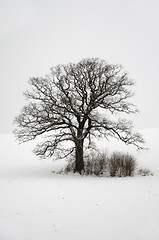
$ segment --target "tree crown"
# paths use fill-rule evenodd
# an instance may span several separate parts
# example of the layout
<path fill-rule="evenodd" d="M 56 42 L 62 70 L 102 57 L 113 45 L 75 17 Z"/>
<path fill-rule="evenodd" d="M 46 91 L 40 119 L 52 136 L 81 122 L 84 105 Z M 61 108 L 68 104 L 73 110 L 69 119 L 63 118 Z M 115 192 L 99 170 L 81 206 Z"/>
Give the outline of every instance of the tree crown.
<path fill-rule="evenodd" d="M 109 64 L 102 60 L 96 59 L 85 59 L 76 64 L 59 65 L 51 68 L 51 74 L 46 76 L 43 78 L 36 78 L 34 77 L 29 80 L 29 84 L 32 86 L 32 90 L 24 93 L 25 97 L 30 100 L 29 104 L 23 108 L 22 113 L 14 120 L 18 126 L 18 128 L 15 133 L 20 142 L 28 141 L 37 137 L 37 136 L 49 133 L 48 140 L 45 142 L 37 146 L 35 150 L 36 154 L 42 156 L 52 156 L 56 150 L 60 150 L 60 144 L 68 140 L 76 144 L 73 147 L 63 150 L 63 157 L 73 152 L 76 145 L 80 140 L 88 139 L 88 144 L 90 147 L 93 137 L 107 137 L 112 136 L 117 138 L 128 144 L 133 144 L 139 149 L 144 142 L 144 141 L 140 134 L 132 132 L 132 122 L 115 117 L 114 120 L 110 119 L 112 115 L 116 114 L 117 115 L 123 113 L 128 114 L 137 112 L 136 107 L 128 100 L 134 95 L 131 88 L 134 84 L 134 81 L 128 78 L 127 72 L 123 70 L 122 65 L 117 65 Z"/>

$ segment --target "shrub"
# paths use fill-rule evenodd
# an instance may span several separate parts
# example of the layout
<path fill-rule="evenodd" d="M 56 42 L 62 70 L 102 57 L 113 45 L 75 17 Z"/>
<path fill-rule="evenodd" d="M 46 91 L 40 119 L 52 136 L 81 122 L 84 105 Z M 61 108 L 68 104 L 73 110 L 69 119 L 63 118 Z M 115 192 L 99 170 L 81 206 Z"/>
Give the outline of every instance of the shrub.
<path fill-rule="evenodd" d="M 108 158 L 106 152 L 102 153 L 98 152 L 100 153 L 93 153 L 87 156 L 84 161 L 85 165 L 85 174 L 88 175 L 94 175 L 98 176 L 103 174 L 106 170 L 108 163 Z"/>
<path fill-rule="evenodd" d="M 153 176 L 153 173 L 148 169 L 146 168 L 142 169 L 144 168 L 140 168 L 139 170 L 138 168 L 137 174 L 141 176 Z"/>
<path fill-rule="evenodd" d="M 75 167 L 75 162 L 73 158 L 71 158 L 68 162 L 68 163 L 64 169 L 64 173 L 68 173 L 72 172 L 73 174 Z"/>
<path fill-rule="evenodd" d="M 86 155 L 85 154 L 84 161 L 84 175 L 88 175 L 103 176 L 101 175 L 115 177 L 115 176 L 120 177 L 133 176 L 134 172 L 136 168 L 136 161 L 133 155 L 116 152 L 112 153 L 110 157 L 109 158 L 107 153 L 106 155 L 106 152 L 93 152 Z M 68 161 L 68 163 L 64 170 L 64 173 L 74 172 L 75 164 L 75 160 L 76 159 L 72 158 Z"/>
<path fill-rule="evenodd" d="M 110 176 L 112 177 L 116 176 L 121 177 L 132 176 L 134 173 L 136 166 L 136 161 L 133 155 L 128 154 L 128 153 L 126 154 L 118 152 L 114 152 L 110 157 L 109 162 L 109 168 Z"/>
<path fill-rule="evenodd" d="M 108 158 L 106 154 L 107 153 L 98 153 L 93 151 L 93 152 L 86 155 L 85 154 L 84 161 L 84 175 L 94 175 L 98 176 L 103 174 L 107 167 L 108 163 Z M 68 160 L 68 163 L 64 170 L 64 173 L 69 173 L 69 172 L 73 173 L 74 172 L 75 164 L 75 160 L 76 159 L 72 158 Z"/>

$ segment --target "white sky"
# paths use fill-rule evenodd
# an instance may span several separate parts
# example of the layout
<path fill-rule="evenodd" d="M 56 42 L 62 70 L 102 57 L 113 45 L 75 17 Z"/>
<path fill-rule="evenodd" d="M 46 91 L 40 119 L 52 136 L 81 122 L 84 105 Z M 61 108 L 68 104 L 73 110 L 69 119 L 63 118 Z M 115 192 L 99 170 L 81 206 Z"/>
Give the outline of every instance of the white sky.
<path fill-rule="evenodd" d="M 25 102 L 22 94 L 28 87 L 28 82 L 29 77 L 38 76 L 43 76 L 49 73 L 52 66 L 59 64 L 73 62 L 77 62 L 84 58 L 91 57 L 96 57 L 104 59 L 110 63 L 117 63 L 122 64 L 129 73 L 130 77 L 135 79 L 136 83 L 135 91 L 136 95 L 134 101 L 140 110 L 140 114 L 133 120 L 137 128 L 159 127 L 159 110 L 158 106 L 159 102 L 159 81 L 158 77 L 159 53 L 159 0 L 70 0 L 0 0 L 0 79 L 1 83 L 0 104 L 0 133 L 10 133 L 13 127 L 12 124 L 14 117 L 18 115 Z"/>

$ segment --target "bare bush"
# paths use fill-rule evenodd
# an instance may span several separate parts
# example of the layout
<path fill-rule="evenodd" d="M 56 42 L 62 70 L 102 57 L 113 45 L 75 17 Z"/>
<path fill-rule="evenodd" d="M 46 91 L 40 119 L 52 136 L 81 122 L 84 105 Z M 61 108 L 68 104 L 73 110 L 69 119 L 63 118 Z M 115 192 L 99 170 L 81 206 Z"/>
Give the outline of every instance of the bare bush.
<path fill-rule="evenodd" d="M 109 160 L 109 168 L 110 176 L 112 177 L 116 176 L 121 177 L 132 176 L 134 173 L 136 166 L 136 161 L 133 155 L 128 154 L 128 153 L 126 154 L 118 152 L 114 152 L 111 156 Z"/>
<path fill-rule="evenodd" d="M 103 175 L 103 174 L 106 170 L 108 165 L 108 157 L 106 153 L 105 152 L 99 153 L 101 152 L 93 152 L 84 156 L 84 175 L 94 175 L 98 176 Z M 69 159 L 68 163 L 64 170 L 64 173 L 74 172 L 75 166 L 75 158 L 70 158 L 72 159 Z"/>
<path fill-rule="evenodd" d="M 65 174 L 69 173 L 73 173 L 75 168 L 75 159 L 71 158 L 72 159 L 69 159 L 68 163 L 64 169 L 64 173 L 67 173 Z"/>
<path fill-rule="evenodd" d="M 153 174 L 149 169 L 145 168 L 140 168 L 139 170 L 138 168 L 137 174 L 141 176 L 153 176 Z"/>
<path fill-rule="evenodd" d="M 98 152 L 97 154 L 94 153 L 90 155 L 85 158 L 85 174 L 88 175 L 94 175 L 98 176 L 103 175 L 103 174 L 106 170 L 108 165 L 108 157 L 106 153 L 107 152 L 101 152 L 103 153 Z"/>
<path fill-rule="evenodd" d="M 115 176 L 120 177 L 133 176 L 134 172 L 136 168 L 136 161 L 133 155 L 117 152 L 112 153 L 110 157 L 106 152 L 93 152 L 91 153 L 90 153 L 84 157 L 84 175 L 106 176 L 115 177 Z M 64 170 L 65 173 L 74 172 L 75 164 L 75 159 L 73 158 L 69 160 L 68 164 Z"/>

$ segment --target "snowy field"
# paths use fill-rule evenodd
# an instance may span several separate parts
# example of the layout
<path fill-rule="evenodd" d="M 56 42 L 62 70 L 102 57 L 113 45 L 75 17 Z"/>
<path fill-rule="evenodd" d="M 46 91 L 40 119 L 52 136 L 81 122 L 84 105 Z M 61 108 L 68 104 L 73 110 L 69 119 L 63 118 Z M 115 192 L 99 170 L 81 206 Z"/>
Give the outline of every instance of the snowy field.
<path fill-rule="evenodd" d="M 50 172 L 62 166 L 63 162 L 54 162 L 50 160 L 38 160 L 31 151 L 33 147 L 31 142 L 19 146 L 14 140 L 13 136 L 5 135 L 0 136 L 1 151 L 0 162 L 0 240 L 102 240 L 159 240 L 159 139 L 159 129 L 149 129 L 142 131 L 150 151 L 141 153 L 135 152 L 139 166 L 149 168 L 155 175 L 144 177 L 139 176 L 122 178 L 103 178 L 87 176 L 56 175 Z M 99 143 L 100 147 L 107 146 L 107 151 L 116 150 L 122 150 L 129 151 L 129 149 L 113 140 L 108 143 Z M 130 147 L 130 152 L 135 150 Z"/>

